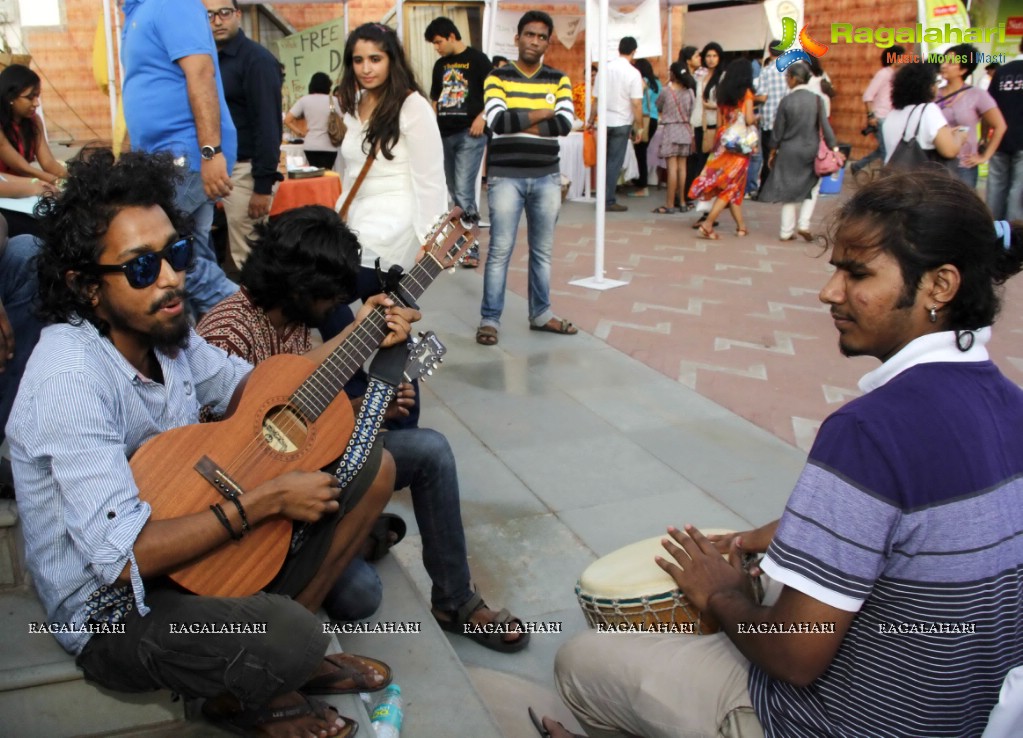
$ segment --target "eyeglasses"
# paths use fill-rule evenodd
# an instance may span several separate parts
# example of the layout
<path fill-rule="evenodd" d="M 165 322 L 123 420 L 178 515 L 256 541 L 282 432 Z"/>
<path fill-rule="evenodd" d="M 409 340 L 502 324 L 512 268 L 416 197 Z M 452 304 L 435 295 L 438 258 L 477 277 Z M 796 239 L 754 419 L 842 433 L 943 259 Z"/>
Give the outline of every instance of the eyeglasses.
<path fill-rule="evenodd" d="M 160 251 L 144 253 L 118 265 L 92 264 L 85 266 L 82 270 L 102 274 L 123 272 L 130 286 L 137 289 L 148 287 L 156 281 L 161 270 L 163 260 L 167 261 L 175 271 L 184 271 L 191 266 L 193 259 L 193 236 L 186 236 L 168 245 Z"/>
<path fill-rule="evenodd" d="M 212 23 L 215 17 L 219 16 L 220 20 L 226 20 L 237 12 L 235 8 L 231 7 L 225 7 L 217 10 L 207 11 L 208 22 Z"/>

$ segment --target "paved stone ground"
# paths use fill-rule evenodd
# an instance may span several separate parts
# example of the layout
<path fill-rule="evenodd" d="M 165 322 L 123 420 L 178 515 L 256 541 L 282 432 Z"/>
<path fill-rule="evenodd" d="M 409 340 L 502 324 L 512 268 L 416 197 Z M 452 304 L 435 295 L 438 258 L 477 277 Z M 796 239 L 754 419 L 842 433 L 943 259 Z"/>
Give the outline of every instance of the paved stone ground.
<path fill-rule="evenodd" d="M 817 295 L 831 271 L 822 244 L 777 240 L 780 206 L 747 201 L 742 208 L 751 234 L 738 239 L 731 217 L 724 213 L 719 221 L 720 241 L 703 241 L 691 227 L 695 214 L 654 215 L 650 210 L 663 203 L 663 192 L 652 189 L 649 198 L 621 198 L 631 210 L 606 216 L 605 277 L 627 281 L 627 286 L 601 292 L 569 285 L 572 280 L 594 275 L 594 205 L 576 202 L 565 203 L 557 230 L 551 286 L 553 309 L 599 339 L 746 418 L 785 441 L 807 451 L 823 418 L 858 393 L 857 380 L 878 363 L 870 358 L 847 359 L 838 354 L 836 331 Z M 990 349 L 1001 369 L 1017 383 L 1023 383 L 1023 278 L 1008 282 L 1005 303 Z M 526 295 L 526 252 L 523 232 L 509 274 L 509 288 L 521 295 Z M 842 196 L 822 196 L 813 221 L 813 232 L 822 233 L 833 210 L 854 188 L 848 179 Z"/>

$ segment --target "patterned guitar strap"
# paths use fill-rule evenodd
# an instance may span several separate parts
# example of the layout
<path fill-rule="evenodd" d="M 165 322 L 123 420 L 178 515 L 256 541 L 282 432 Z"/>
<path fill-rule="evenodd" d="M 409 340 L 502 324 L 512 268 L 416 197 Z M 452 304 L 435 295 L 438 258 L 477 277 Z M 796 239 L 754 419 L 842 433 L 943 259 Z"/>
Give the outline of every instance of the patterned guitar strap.
<path fill-rule="evenodd" d="M 361 489 L 356 495 L 349 488 L 370 458 L 377 442 L 386 409 L 396 394 L 396 389 L 402 378 L 409 351 L 407 343 L 377 351 L 368 372 L 369 382 L 356 418 L 354 430 L 334 472 L 341 484 L 340 508 L 339 515 L 343 516 L 358 503 L 369 484 L 361 485 Z M 309 525 L 296 525 L 293 531 L 291 546 L 292 554 L 300 548 L 308 533 Z"/>

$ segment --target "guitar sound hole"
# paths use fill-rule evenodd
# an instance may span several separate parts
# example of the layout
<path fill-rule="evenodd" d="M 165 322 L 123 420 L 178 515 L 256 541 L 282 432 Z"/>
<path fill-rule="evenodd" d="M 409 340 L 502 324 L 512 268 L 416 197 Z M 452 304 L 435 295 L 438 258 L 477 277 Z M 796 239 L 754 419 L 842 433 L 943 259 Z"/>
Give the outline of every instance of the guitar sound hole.
<path fill-rule="evenodd" d="M 271 449 L 280 453 L 292 453 L 298 451 L 305 441 L 308 433 L 305 421 L 299 413 L 287 405 L 273 407 L 262 420 L 262 432 L 264 440 Z"/>

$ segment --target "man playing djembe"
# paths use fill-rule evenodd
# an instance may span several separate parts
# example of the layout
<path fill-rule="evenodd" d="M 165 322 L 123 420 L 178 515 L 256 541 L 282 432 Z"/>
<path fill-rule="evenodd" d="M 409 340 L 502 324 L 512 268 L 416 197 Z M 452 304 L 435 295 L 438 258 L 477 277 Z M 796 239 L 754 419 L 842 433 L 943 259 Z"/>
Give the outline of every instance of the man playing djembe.
<path fill-rule="evenodd" d="M 1023 641 L 1019 627 L 1023 584 L 1023 391 L 1000 373 L 985 350 L 1000 303 L 995 288 L 1021 270 L 1023 229 L 998 222 L 970 189 L 938 172 L 892 175 L 858 192 L 839 212 L 829 239 L 833 272 L 819 297 L 831 310 L 843 355 L 872 355 L 883 362 L 859 382 L 864 393 L 825 420 L 780 521 L 714 543 L 693 527 L 668 529 L 667 556 L 656 560 L 697 607 L 716 618 L 724 632 L 710 636 L 585 633 L 562 647 L 555 664 L 558 690 L 590 736 L 918 736 L 981 735 L 1008 671 L 1023 662 Z M 738 554 L 767 551 L 760 567 L 785 586 L 774 605 L 763 606 L 752 599 Z M 556 738 L 570 735 L 559 723 L 545 717 L 542 730 Z M 730 562 L 719 554 L 729 547 Z"/>

